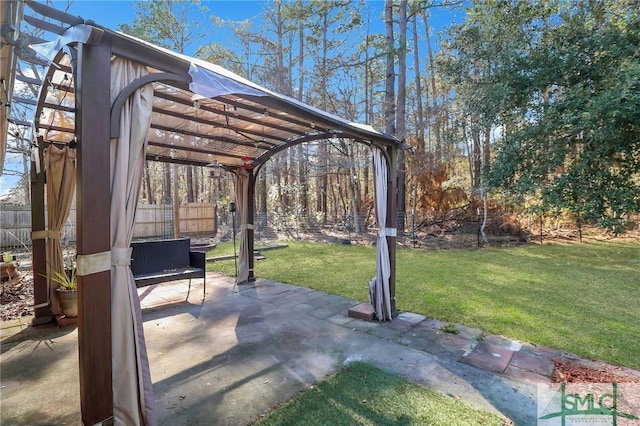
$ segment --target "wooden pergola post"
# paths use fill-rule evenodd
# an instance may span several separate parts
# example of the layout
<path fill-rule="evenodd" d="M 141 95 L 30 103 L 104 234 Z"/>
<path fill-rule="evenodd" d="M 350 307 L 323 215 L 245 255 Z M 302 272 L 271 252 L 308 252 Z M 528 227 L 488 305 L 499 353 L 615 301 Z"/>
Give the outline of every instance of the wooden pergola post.
<path fill-rule="evenodd" d="M 78 44 L 75 93 L 76 97 L 76 128 L 78 140 L 77 165 L 77 253 L 79 257 L 110 251 L 110 80 L 110 44 L 103 40 L 96 45 Z M 109 424 L 113 420 L 111 300 L 111 269 L 78 277 L 78 329 L 80 396 L 82 419 L 84 425 Z"/>
<path fill-rule="evenodd" d="M 34 326 L 49 323 L 53 321 L 53 314 L 48 304 L 49 300 L 47 278 L 43 274 L 47 274 L 46 261 L 46 239 L 42 238 L 32 239 L 32 264 L 34 288 L 34 316 L 32 323 Z M 45 176 L 43 160 L 43 147 L 41 143 L 38 152 L 39 173 L 35 164 L 32 160 L 31 169 L 31 226 L 32 232 L 43 231 L 46 229 L 45 217 Z"/>
<path fill-rule="evenodd" d="M 248 281 L 251 282 L 255 281 L 254 268 L 255 259 L 254 258 L 255 233 L 254 226 L 255 204 L 255 195 L 256 175 L 253 170 L 250 170 L 249 175 L 247 201 L 246 205 L 247 213 L 247 226 L 246 228 L 248 244 L 249 256 L 248 263 L 249 261 L 249 270 Z"/>
<path fill-rule="evenodd" d="M 398 148 L 390 145 L 387 149 L 387 155 L 389 159 L 389 169 L 387 187 L 387 211 L 386 228 L 389 229 L 397 230 L 397 195 L 398 189 L 397 185 L 398 177 Z M 396 284 L 396 249 L 397 235 L 386 235 L 389 251 L 390 271 L 389 286 L 391 309 L 391 314 L 393 318 L 397 313 L 395 296 Z"/>

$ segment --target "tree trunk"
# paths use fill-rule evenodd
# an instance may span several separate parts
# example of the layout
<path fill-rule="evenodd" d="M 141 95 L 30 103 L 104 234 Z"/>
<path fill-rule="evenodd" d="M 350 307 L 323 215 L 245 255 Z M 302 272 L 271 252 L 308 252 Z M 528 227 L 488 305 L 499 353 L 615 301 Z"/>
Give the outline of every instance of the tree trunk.
<path fill-rule="evenodd" d="M 297 6 L 300 13 L 298 23 L 298 89 L 295 97 L 301 102 L 303 102 L 305 75 L 304 70 L 305 48 L 304 25 L 304 16 L 302 0 L 297 0 Z M 308 185 L 308 172 L 309 168 L 307 167 L 308 159 L 303 144 L 297 145 L 298 159 L 298 171 L 300 187 L 300 194 L 299 201 L 302 212 L 309 215 Z"/>
<path fill-rule="evenodd" d="M 173 164 L 173 177 L 174 181 L 173 194 L 174 225 L 173 238 L 180 238 L 181 233 L 180 230 L 180 210 L 179 212 L 180 204 L 179 190 L 178 167 L 180 167 L 176 164 Z"/>
<path fill-rule="evenodd" d="M 297 0 L 297 6 L 300 13 L 298 23 L 298 88 L 296 96 L 297 99 L 302 102 L 303 101 L 304 87 L 304 78 L 305 72 L 304 74 L 305 65 L 304 67 L 305 52 L 304 21 L 304 16 L 302 0 Z"/>
<path fill-rule="evenodd" d="M 356 233 L 360 233 L 364 231 L 364 227 L 361 221 L 361 199 L 360 190 L 357 179 L 357 171 L 353 163 L 354 154 L 353 149 L 350 149 L 342 138 L 340 142 L 342 150 L 348 154 L 348 165 L 346 179 L 348 195 L 351 202 L 351 208 L 354 226 L 354 230 Z"/>
<path fill-rule="evenodd" d="M 193 169 L 191 165 L 187 165 L 186 168 L 186 176 L 187 198 L 187 203 L 193 203 L 195 202 L 194 191 L 193 173 Z"/>
<path fill-rule="evenodd" d="M 164 193 L 163 198 L 165 203 L 168 203 L 171 198 L 172 187 L 171 184 L 171 165 L 168 163 L 163 163 L 164 175 Z"/>
<path fill-rule="evenodd" d="M 327 212 L 327 201 L 328 179 L 327 171 L 328 165 L 328 149 L 326 143 L 320 142 L 318 150 L 318 163 L 320 167 L 318 171 L 318 182 L 317 186 L 318 190 L 317 210 L 323 214 L 323 224 L 326 223 Z M 321 29 L 322 33 L 321 62 L 320 76 L 321 80 L 320 85 L 321 94 L 320 109 L 327 110 L 327 100 L 328 60 L 328 24 L 329 12 L 327 7 L 321 7 L 322 19 L 322 25 Z"/>
<path fill-rule="evenodd" d="M 333 222 L 335 222 L 339 216 L 338 209 L 338 197 L 336 193 L 336 185 L 331 184 L 329 188 L 330 193 L 331 197 L 332 216 L 331 218 Z"/>
<path fill-rule="evenodd" d="M 144 176 L 146 192 L 146 197 L 149 204 L 155 204 L 155 198 L 154 194 L 152 190 L 151 179 L 149 165 L 148 161 L 145 161 Z"/>
<path fill-rule="evenodd" d="M 286 213 L 286 205 L 284 204 L 282 187 L 283 183 L 282 182 L 282 169 L 280 155 L 277 155 L 272 158 L 273 171 L 274 170 L 275 183 L 277 191 L 277 201 L 279 208 L 280 206 L 279 213 Z"/>
<path fill-rule="evenodd" d="M 407 28 L 407 0 L 401 0 L 399 10 L 399 37 L 398 60 L 398 88 L 396 118 L 396 136 L 404 142 L 406 138 L 406 70 L 407 40 L 406 36 Z M 401 230 L 405 229 L 406 204 L 405 183 L 406 172 L 405 169 L 405 151 L 401 148 L 398 152 L 397 183 L 397 199 L 398 219 L 397 228 Z"/>
<path fill-rule="evenodd" d="M 298 155 L 298 171 L 300 187 L 299 198 L 300 208 L 303 213 L 309 215 L 308 186 L 308 169 L 306 166 L 308 159 L 306 158 L 304 146 L 305 145 L 301 144 L 296 147 Z"/>
<path fill-rule="evenodd" d="M 320 142 L 318 146 L 318 165 L 319 167 L 317 173 L 317 194 L 316 211 L 322 213 L 323 215 L 322 223 L 325 224 L 327 216 L 327 196 L 328 186 L 327 163 L 327 148 L 326 143 Z"/>
<path fill-rule="evenodd" d="M 258 194 L 258 206 L 259 226 L 267 226 L 268 221 L 267 218 L 267 179 L 266 177 L 267 173 L 267 167 L 265 164 L 261 169 L 258 175 L 257 196 Z"/>
<path fill-rule="evenodd" d="M 367 31 L 365 41 L 364 85 L 365 99 L 365 123 L 370 124 L 374 122 L 374 110 L 373 106 L 374 92 L 374 86 L 371 82 L 371 67 L 369 54 L 370 38 L 369 28 L 367 25 Z M 364 197 L 368 197 L 369 193 L 369 162 L 367 157 L 363 171 L 364 187 L 363 193 Z"/>
<path fill-rule="evenodd" d="M 393 23 L 393 0 L 385 0 L 385 22 L 386 34 L 385 34 L 387 54 L 386 55 L 386 68 L 385 91 L 384 111 L 386 132 L 392 135 L 396 135 L 396 117 L 395 94 L 395 69 L 394 65 L 395 55 L 395 45 Z M 403 229 L 403 225 L 398 221 L 398 227 Z M 388 212 L 388 214 L 397 214 L 397 212 Z M 400 193 L 398 188 L 398 198 Z M 399 177 L 397 182 L 400 182 Z"/>
<path fill-rule="evenodd" d="M 436 101 L 437 99 L 437 95 L 434 60 L 430 37 L 430 28 L 428 22 L 428 11 L 423 12 L 423 18 L 425 29 L 429 62 L 428 66 L 429 70 L 431 84 L 432 112 L 432 116 L 436 118 L 433 124 L 435 132 L 435 162 L 437 166 L 442 160 L 442 146 L 439 108 Z"/>
<path fill-rule="evenodd" d="M 416 95 L 416 110 L 417 120 L 416 149 L 419 154 L 424 154 L 425 150 L 425 125 L 423 107 L 423 96 L 421 82 L 419 47 L 419 43 L 417 27 L 417 15 L 413 15 L 412 19 L 413 35 L 413 49 L 415 77 Z"/>
<path fill-rule="evenodd" d="M 280 178 L 282 192 L 281 193 L 281 201 L 283 205 L 287 211 L 291 211 L 290 191 L 289 170 L 289 160 L 288 156 L 289 152 L 283 152 L 280 154 L 281 158 L 281 162 L 279 170 L 281 175 L 281 180 Z"/>
<path fill-rule="evenodd" d="M 483 146 L 483 173 L 486 171 L 490 164 L 491 152 L 491 145 L 490 147 L 491 139 L 491 128 L 489 127 L 485 132 L 485 138 Z"/>
<path fill-rule="evenodd" d="M 30 204 L 31 196 L 31 186 L 30 179 L 28 179 L 30 167 L 30 155 L 26 154 L 31 150 L 27 147 L 23 153 L 22 157 L 23 163 L 22 183 L 23 191 L 23 201 L 25 205 Z"/>
<path fill-rule="evenodd" d="M 480 188 L 481 184 L 482 157 L 481 152 L 481 142 L 480 133 L 477 127 L 476 123 L 472 123 L 473 141 L 473 185 L 476 190 Z"/>
<path fill-rule="evenodd" d="M 393 25 L 393 0 L 385 0 L 385 20 L 386 36 L 385 34 L 387 54 L 386 55 L 386 68 L 385 91 L 384 111 L 385 121 L 385 129 L 387 134 L 395 135 L 396 131 L 395 122 L 396 118 L 395 101 L 395 69 L 394 65 L 395 57 L 394 32 Z"/>

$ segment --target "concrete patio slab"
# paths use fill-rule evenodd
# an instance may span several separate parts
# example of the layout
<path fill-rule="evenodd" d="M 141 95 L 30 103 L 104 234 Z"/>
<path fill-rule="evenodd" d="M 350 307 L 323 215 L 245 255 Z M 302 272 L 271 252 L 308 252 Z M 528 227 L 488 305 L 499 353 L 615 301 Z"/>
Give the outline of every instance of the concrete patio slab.
<path fill-rule="evenodd" d="M 144 325 L 158 417 L 161 425 L 246 425 L 353 361 L 364 361 L 425 386 L 460 399 L 479 408 L 504 414 L 518 425 L 536 424 L 536 384 L 544 382 L 550 365 L 539 359 L 545 351 L 523 344 L 521 354 L 509 340 L 498 336 L 485 336 L 479 330 L 457 326 L 458 334 L 442 332 L 443 322 L 407 313 L 389 322 L 366 321 L 348 316 L 347 310 L 359 302 L 300 287 L 263 280 L 236 286 L 233 278 L 208 273 L 206 300 L 202 300 L 201 285 L 194 283 L 187 301 L 187 281 L 167 283 L 140 289 Z M 80 425 L 77 332 L 74 327 L 31 326 L 28 319 L 2 324 L 1 351 L 2 377 L 1 408 L 2 424 L 15 425 L 51 424 Z"/>

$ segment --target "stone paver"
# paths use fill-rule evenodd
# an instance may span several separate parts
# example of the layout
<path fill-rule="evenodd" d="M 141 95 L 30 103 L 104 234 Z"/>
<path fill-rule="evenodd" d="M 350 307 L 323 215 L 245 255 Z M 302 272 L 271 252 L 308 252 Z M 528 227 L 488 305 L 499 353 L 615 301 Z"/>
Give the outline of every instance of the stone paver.
<path fill-rule="evenodd" d="M 429 337 L 423 334 L 419 333 L 405 333 L 399 337 L 396 341 L 401 344 L 426 352 L 429 352 L 429 348 L 437 344 Z"/>
<path fill-rule="evenodd" d="M 311 294 L 307 296 L 309 297 L 305 303 L 310 306 L 314 308 L 319 308 L 325 306 L 331 302 L 327 300 L 324 297 L 320 296 L 316 296 L 312 294 Z"/>
<path fill-rule="evenodd" d="M 308 312 L 308 314 L 314 317 L 322 319 L 326 319 L 335 315 L 337 313 L 333 310 L 326 307 L 321 307 L 312 310 Z"/>
<path fill-rule="evenodd" d="M 521 369 L 510 364 L 506 369 L 503 374 L 508 377 L 520 381 L 533 384 L 544 384 L 549 383 L 548 377 L 529 371 Z"/>
<path fill-rule="evenodd" d="M 375 312 L 373 306 L 370 304 L 365 303 L 361 303 L 349 309 L 348 314 L 351 318 L 356 318 L 367 321 L 371 321 L 373 318 Z"/>
<path fill-rule="evenodd" d="M 476 328 L 472 328 L 461 325 L 456 325 L 456 329 L 458 330 L 458 335 L 466 339 L 470 340 L 475 341 L 481 338 L 485 333 L 481 330 Z"/>
<path fill-rule="evenodd" d="M 401 333 L 397 330 L 390 327 L 385 323 L 381 323 L 379 327 L 374 328 L 369 331 L 369 334 L 374 335 L 374 336 L 388 340 L 394 341 L 398 338 Z"/>
<path fill-rule="evenodd" d="M 328 321 L 333 323 L 335 324 L 342 325 L 348 328 L 350 323 L 351 323 L 358 320 L 353 318 L 341 313 L 342 314 L 337 314 L 327 318 Z"/>
<path fill-rule="evenodd" d="M 515 352 L 510 363 L 513 366 L 519 368 L 519 369 L 536 373 L 540 375 L 550 377 L 554 369 L 554 360 L 543 356 L 538 356 L 521 352 L 520 352 Z"/>
<path fill-rule="evenodd" d="M 403 333 L 408 331 L 414 327 L 414 324 L 410 322 L 397 318 L 393 319 L 393 320 L 386 323 L 387 326 L 393 329 Z"/>
<path fill-rule="evenodd" d="M 330 310 L 334 312 L 336 314 L 342 312 L 346 314 L 351 307 L 353 307 L 356 302 L 347 299 L 343 299 L 340 301 L 334 302 L 329 305 L 325 306 L 325 308 Z"/>
<path fill-rule="evenodd" d="M 329 294 L 325 294 L 327 295 L 323 296 L 323 299 L 329 303 L 344 302 L 346 299 L 340 296 Z"/>
<path fill-rule="evenodd" d="M 299 311 L 307 312 L 312 310 L 316 308 L 306 303 L 301 303 L 292 307 L 291 309 L 296 312 L 301 312 Z"/>
<path fill-rule="evenodd" d="M 439 330 L 448 323 L 442 321 L 430 318 L 427 318 L 416 326 L 415 330 L 422 330 L 420 329 L 429 330 Z"/>
<path fill-rule="evenodd" d="M 308 299 L 305 295 L 298 293 L 288 292 L 286 297 L 285 297 L 280 300 L 272 300 L 272 303 L 279 307 L 284 308 L 290 308 L 294 306 L 303 303 L 307 303 Z"/>
<path fill-rule="evenodd" d="M 561 351 L 543 347 L 533 345 L 529 343 L 523 343 L 521 348 L 519 352 L 520 352 L 537 356 L 542 356 L 546 357 L 550 359 L 555 359 L 559 358 L 563 356 L 563 352 Z"/>
<path fill-rule="evenodd" d="M 452 357 L 458 360 L 470 352 L 475 344 L 475 340 L 468 339 L 461 335 L 437 331 L 430 331 L 426 333 L 433 336 L 434 341 L 439 347 L 431 349 L 427 349 L 429 352 L 434 354 L 441 353 L 443 356 Z"/>
<path fill-rule="evenodd" d="M 488 335 L 484 337 L 484 342 L 493 345 L 502 347 L 508 349 L 512 351 L 519 351 L 522 347 L 522 343 L 500 336 L 492 335 Z"/>
<path fill-rule="evenodd" d="M 478 343 L 470 354 L 463 358 L 461 362 L 486 370 L 501 373 L 505 371 L 514 353 L 515 352 L 502 346 L 483 341 Z"/>
<path fill-rule="evenodd" d="M 420 323 L 426 319 L 427 318 L 423 315 L 417 314 L 409 312 L 403 312 L 398 315 L 397 319 L 399 319 L 410 323 L 416 325 Z"/>
<path fill-rule="evenodd" d="M 344 326 L 354 330 L 359 330 L 357 331 L 367 332 L 375 328 L 379 328 L 381 323 L 373 321 L 369 321 L 361 320 L 354 319 L 353 321 Z"/>

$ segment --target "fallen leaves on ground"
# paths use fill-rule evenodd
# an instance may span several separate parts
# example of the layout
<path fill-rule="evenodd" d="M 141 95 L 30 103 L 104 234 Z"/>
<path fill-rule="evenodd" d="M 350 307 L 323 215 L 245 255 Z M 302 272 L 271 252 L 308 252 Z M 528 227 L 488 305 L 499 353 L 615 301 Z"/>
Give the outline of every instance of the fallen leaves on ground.
<path fill-rule="evenodd" d="M 555 367 L 551 379 L 552 383 L 640 383 L 640 376 L 622 367 L 602 364 L 586 365 L 578 361 L 559 359 L 555 361 Z"/>
<path fill-rule="evenodd" d="M 33 315 L 33 278 L 31 274 L 21 271 L 18 275 L 7 281 L 1 282 L 0 301 L 0 320 L 5 321 L 16 319 L 24 316 Z"/>

